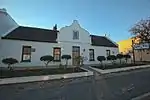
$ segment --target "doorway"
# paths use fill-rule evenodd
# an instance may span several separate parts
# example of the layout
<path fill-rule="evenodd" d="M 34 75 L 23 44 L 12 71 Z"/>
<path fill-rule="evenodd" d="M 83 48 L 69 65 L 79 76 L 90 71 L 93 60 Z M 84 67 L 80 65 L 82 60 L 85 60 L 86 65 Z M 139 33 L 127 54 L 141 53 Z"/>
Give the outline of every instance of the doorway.
<path fill-rule="evenodd" d="M 78 46 L 72 46 L 72 65 L 77 65 L 76 57 L 80 56 L 80 47 Z"/>

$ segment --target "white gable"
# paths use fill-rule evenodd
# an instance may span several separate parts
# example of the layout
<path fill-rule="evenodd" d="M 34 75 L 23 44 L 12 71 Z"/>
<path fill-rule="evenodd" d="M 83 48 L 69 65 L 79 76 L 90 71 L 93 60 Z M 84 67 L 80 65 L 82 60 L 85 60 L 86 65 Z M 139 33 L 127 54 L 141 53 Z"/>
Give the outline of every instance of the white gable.
<path fill-rule="evenodd" d="M 81 27 L 77 20 L 74 20 L 72 24 L 69 26 L 64 27 L 60 29 L 60 31 L 58 35 L 58 41 L 63 42 L 71 42 L 86 43 L 91 44 L 91 42 L 90 33 Z M 73 39 L 73 31 L 78 31 L 79 35 L 79 39 Z"/>
<path fill-rule="evenodd" d="M 11 17 L 6 11 L 5 9 L 0 9 L 0 37 L 5 35 L 10 32 L 14 29 L 18 27 L 18 25 Z"/>

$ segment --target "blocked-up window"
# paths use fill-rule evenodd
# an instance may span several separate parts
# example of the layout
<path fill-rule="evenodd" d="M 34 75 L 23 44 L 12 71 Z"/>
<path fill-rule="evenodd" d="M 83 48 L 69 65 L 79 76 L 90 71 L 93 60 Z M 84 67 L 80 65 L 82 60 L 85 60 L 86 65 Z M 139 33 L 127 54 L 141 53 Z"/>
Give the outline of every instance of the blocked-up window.
<path fill-rule="evenodd" d="M 73 37 L 74 41 L 76 38 L 78 41 L 79 37 L 79 31 L 74 30 L 73 33 Z"/>

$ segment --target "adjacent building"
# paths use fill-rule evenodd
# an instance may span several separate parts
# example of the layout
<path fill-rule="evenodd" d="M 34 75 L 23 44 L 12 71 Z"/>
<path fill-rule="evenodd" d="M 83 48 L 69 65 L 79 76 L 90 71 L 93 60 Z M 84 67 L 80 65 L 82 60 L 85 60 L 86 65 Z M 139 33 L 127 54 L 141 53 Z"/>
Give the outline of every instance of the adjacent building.
<path fill-rule="evenodd" d="M 135 61 L 150 61 L 150 44 L 149 43 L 139 44 L 138 45 L 137 41 L 134 41 L 134 48 L 133 48 L 132 47 L 132 40 L 134 39 L 131 38 L 129 39 L 120 41 L 119 43 L 118 41 L 119 48 L 119 52 L 125 54 L 130 54 L 132 57 L 133 59 L 133 50 L 134 49 Z"/>
<path fill-rule="evenodd" d="M 130 53 L 131 50 L 132 52 L 132 39 L 130 38 L 131 39 L 122 40 L 118 42 L 119 50 L 119 52 L 125 54 Z"/>
<path fill-rule="evenodd" d="M 1 34 L 0 43 L 0 60 L 5 59 L 3 58 L 11 57 L 16 58 L 19 62 L 19 63 L 15 65 L 20 67 L 25 66 L 40 66 L 44 64 L 40 61 L 40 57 L 46 55 L 51 55 L 54 57 L 54 61 L 49 65 L 57 65 L 66 63 L 60 57 L 65 54 L 71 55 L 71 60 L 69 60 L 69 65 L 75 65 L 76 63 L 75 57 L 80 56 L 84 57 L 84 64 L 100 64 L 97 60 L 97 56 L 103 56 L 107 57 L 109 55 L 115 55 L 119 53 L 118 45 L 107 37 L 105 36 L 99 36 L 90 34 L 86 29 L 82 28 L 77 20 L 74 20 L 72 24 L 68 26 L 63 27 L 58 30 L 56 25 L 53 29 L 47 29 L 32 27 L 27 27 L 18 25 L 11 17 L 7 12 L 5 9 L 1 9 L 0 12 L 0 36 Z M 4 65 L 3 65 L 0 61 L 0 66 L 6 66 Z"/>

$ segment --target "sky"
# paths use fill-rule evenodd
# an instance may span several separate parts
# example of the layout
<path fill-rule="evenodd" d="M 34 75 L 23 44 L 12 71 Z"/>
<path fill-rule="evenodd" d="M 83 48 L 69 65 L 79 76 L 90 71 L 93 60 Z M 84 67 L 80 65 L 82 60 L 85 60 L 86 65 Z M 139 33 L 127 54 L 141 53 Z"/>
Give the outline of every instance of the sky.
<path fill-rule="evenodd" d="M 131 37 L 131 33 L 129 31 L 130 28 L 141 19 L 145 19 L 149 17 L 150 17 L 150 0 L 0 0 L 0 8 L 6 8 L 8 12 L 19 25 L 37 27 L 50 29 L 56 24 L 58 25 L 58 29 L 65 26 L 69 26 L 73 21 L 74 20 L 78 20 L 81 26 L 87 30 L 92 34 L 98 35 L 102 35 L 107 34 L 108 37 L 113 40 L 117 42 L 121 40 L 127 39 Z"/>

